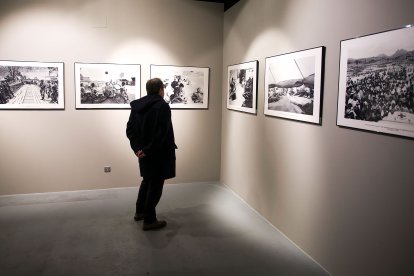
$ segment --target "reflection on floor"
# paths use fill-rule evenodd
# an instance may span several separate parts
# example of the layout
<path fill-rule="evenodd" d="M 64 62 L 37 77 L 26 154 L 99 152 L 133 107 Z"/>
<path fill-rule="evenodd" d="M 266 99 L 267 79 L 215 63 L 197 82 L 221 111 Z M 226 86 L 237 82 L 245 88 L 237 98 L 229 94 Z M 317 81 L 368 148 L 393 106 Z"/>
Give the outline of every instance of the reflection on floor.
<path fill-rule="evenodd" d="M 166 185 L 162 199 L 157 209 L 159 219 L 166 219 L 168 223 L 167 227 L 158 231 L 142 232 L 142 222 L 133 222 L 133 217 L 137 188 L 132 188 L 11 196 L 0 197 L 0 275 L 176 275 L 319 275 L 330 275 L 253 211 L 227 188 L 214 183 L 191 184 Z"/>

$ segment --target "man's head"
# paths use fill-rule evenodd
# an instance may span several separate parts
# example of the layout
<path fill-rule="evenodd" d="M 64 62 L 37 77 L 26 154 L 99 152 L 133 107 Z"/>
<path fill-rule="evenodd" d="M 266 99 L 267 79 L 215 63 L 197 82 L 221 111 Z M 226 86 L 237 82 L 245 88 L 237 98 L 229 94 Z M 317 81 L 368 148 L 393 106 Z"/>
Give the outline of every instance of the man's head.
<path fill-rule="evenodd" d="M 161 79 L 157 78 L 153 78 L 153 79 L 148 80 L 146 84 L 146 90 L 148 95 L 157 95 L 157 94 L 163 97 L 164 95 L 164 85 Z"/>

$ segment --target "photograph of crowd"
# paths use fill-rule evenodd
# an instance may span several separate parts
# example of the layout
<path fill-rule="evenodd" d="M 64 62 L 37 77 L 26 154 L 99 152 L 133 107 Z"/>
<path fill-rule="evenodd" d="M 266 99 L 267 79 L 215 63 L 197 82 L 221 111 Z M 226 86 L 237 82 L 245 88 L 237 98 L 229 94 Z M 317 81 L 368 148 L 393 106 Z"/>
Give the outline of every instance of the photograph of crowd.
<path fill-rule="evenodd" d="M 165 93 L 164 100 L 169 104 L 171 108 L 196 109 L 208 109 L 209 83 L 209 68 L 191 67 L 186 67 L 163 65 L 151 65 L 150 74 L 150 78 L 159 78 L 164 82 Z"/>
<path fill-rule="evenodd" d="M 265 91 L 265 114 L 269 115 L 320 124 L 320 109 L 321 87 L 321 83 L 323 67 L 323 56 L 324 46 L 297 52 L 266 58 Z"/>
<path fill-rule="evenodd" d="M 386 133 L 414 137 L 414 32 L 414 28 L 410 27 L 343 41 L 341 43 L 341 66 L 338 105 L 338 125 L 346 126 Z"/>
<path fill-rule="evenodd" d="M 16 61 L 0 61 L 0 109 L 64 109 L 63 80 L 63 63 L 20 62 Z"/>
<path fill-rule="evenodd" d="M 227 108 L 229 109 L 241 111 L 256 114 L 257 96 L 257 75 L 258 61 L 249 62 L 228 66 L 228 67 Z"/>
<path fill-rule="evenodd" d="M 75 63 L 76 100 L 76 108 L 97 108 L 101 109 L 106 108 L 130 108 L 129 102 L 140 97 L 140 65 L 134 64 L 104 64 L 82 63 Z"/>

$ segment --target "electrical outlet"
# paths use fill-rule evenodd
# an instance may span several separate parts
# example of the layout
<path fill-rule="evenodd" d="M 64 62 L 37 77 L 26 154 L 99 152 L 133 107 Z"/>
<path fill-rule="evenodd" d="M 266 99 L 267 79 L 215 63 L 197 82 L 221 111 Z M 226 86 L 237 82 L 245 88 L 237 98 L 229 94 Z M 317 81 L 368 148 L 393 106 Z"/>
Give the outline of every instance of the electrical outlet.
<path fill-rule="evenodd" d="M 111 172 L 111 167 L 109 166 L 105 166 L 104 168 L 104 172 L 107 173 Z"/>

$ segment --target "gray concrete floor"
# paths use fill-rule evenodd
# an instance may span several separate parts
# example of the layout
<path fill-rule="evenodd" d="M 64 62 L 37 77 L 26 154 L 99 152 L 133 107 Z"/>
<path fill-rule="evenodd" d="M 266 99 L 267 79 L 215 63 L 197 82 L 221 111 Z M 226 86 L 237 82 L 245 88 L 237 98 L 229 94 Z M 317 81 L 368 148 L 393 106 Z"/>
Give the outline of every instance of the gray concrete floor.
<path fill-rule="evenodd" d="M 159 231 L 147 232 L 142 231 L 142 223 L 133 221 L 134 207 L 138 188 L 131 188 L 27 195 L 7 196 L 0 197 L 0 275 L 172 275 L 312 275 L 329 275 L 328 273 L 258 215 L 228 189 L 216 183 L 166 185 L 162 199 L 157 208 L 159 219 L 166 219 L 168 223 L 167 227 Z"/>

